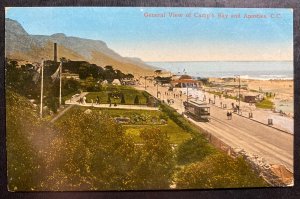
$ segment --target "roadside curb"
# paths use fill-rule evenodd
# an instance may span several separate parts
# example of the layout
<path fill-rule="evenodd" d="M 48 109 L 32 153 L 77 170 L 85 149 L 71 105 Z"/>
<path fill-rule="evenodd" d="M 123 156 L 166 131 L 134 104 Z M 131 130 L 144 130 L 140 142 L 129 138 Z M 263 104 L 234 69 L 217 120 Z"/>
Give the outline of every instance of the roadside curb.
<path fill-rule="evenodd" d="M 239 116 L 250 120 L 264 125 L 274 129 L 278 130 L 282 132 L 290 135 L 295 135 L 287 131 L 280 129 L 276 127 L 272 126 L 269 125 L 254 119 L 246 117 L 247 116 L 240 115 L 236 113 L 233 112 L 234 114 Z M 226 110 L 213 104 L 210 104 L 220 109 L 224 110 Z"/>

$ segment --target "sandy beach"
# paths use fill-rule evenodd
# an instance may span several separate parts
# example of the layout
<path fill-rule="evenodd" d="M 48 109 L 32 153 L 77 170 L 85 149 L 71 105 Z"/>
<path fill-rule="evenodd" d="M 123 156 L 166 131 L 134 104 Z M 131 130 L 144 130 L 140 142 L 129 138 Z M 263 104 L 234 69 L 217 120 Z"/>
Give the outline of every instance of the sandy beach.
<path fill-rule="evenodd" d="M 241 89 L 241 93 L 245 93 L 249 92 L 254 93 L 266 93 L 266 92 L 270 93 L 275 94 L 275 97 L 271 99 L 273 102 L 275 106 L 275 110 L 279 112 L 280 111 L 281 111 L 289 116 L 293 117 L 294 115 L 294 85 L 293 80 L 263 80 L 245 79 L 241 78 L 241 87 L 248 88 L 246 89 Z M 238 84 L 238 79 L 235 80 L 237 81 L 231 80 L 226 80 L 219 78 L 210 78 L 211 83 L 212 82 L 219 83 L 227 85 L 233 85 L 237 86 Z M 236 89 L 233 91 L 236 92 Z"/>

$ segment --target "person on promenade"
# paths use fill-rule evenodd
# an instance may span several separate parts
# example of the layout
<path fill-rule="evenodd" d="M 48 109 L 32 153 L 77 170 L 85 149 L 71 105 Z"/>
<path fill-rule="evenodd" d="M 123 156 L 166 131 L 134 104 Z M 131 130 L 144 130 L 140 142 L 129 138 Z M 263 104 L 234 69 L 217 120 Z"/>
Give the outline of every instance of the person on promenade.
<path fill-rule="evenodd" d="M 100 100 L 99 95 L 98 97 L 97 95 L 96 104 L 100 104 Z"/>
<path fill-rule="evenodd" d="M 228 110 L 227 112 L 227 119 L 229 120 L 230 115 Z"/>

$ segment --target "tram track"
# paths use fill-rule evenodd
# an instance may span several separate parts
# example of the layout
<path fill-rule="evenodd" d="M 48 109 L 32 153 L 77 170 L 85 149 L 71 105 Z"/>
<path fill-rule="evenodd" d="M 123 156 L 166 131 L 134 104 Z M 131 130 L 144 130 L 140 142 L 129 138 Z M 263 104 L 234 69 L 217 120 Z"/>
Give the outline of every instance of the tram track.
<path fill-rule="evenodd" d="M 275 164 L 279 163 L 285 165 L 290 169 L 293 170 L 293 153 L 290 151 L 283 148 L 280 144 L 276 144 L 269 142 L 270 140 L 265 137 L 267 136 L 259 136 L 255 135 L 260 133 L 255 131 L 254 135 L 250 134 L 254 132 L 249 131 L 249 128 L 238 126 L 231 124 L 224 120 L 214 116 L 211 116 L 211 121 L 208 123 L 197 123 L 197 125 L 207 130 L 216 136 L 229 145 L 233 147 L 237 147 L 242 148 L 249 153 L 256 154 L 264 158 L 269 162 Z M 262 132 L 267 126 L 258 130 Z M 281 132 L 272 133 L 274 137 L 276 133 L 281 134 Z M 266 137 L 271 137 L 269 135 Z"/>

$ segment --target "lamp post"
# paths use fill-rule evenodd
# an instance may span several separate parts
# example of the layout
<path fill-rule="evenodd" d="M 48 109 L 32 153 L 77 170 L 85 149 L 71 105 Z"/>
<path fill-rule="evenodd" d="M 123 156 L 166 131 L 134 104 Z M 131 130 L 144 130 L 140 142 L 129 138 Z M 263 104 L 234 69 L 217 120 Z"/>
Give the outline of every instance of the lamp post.
<path fill-rule="evenodd" d="M 157 100 L 158 98 L 158 82 L 156 82 L 157 90 Z"/>
<path fill-rule="evenodd" d="M 239 105 L 238 114 L 240 111 L 240 86 L 241 88 L 240 81 L 240 75 L 234 75 L 239 78 L 239 84 L 238 89 L 239 87 L 238 95 Z"/>
<path fill-rule="evenodd" d="M 187 103 L 188 101 L 188 83 L 186 83 L 187 93 Z"/>

